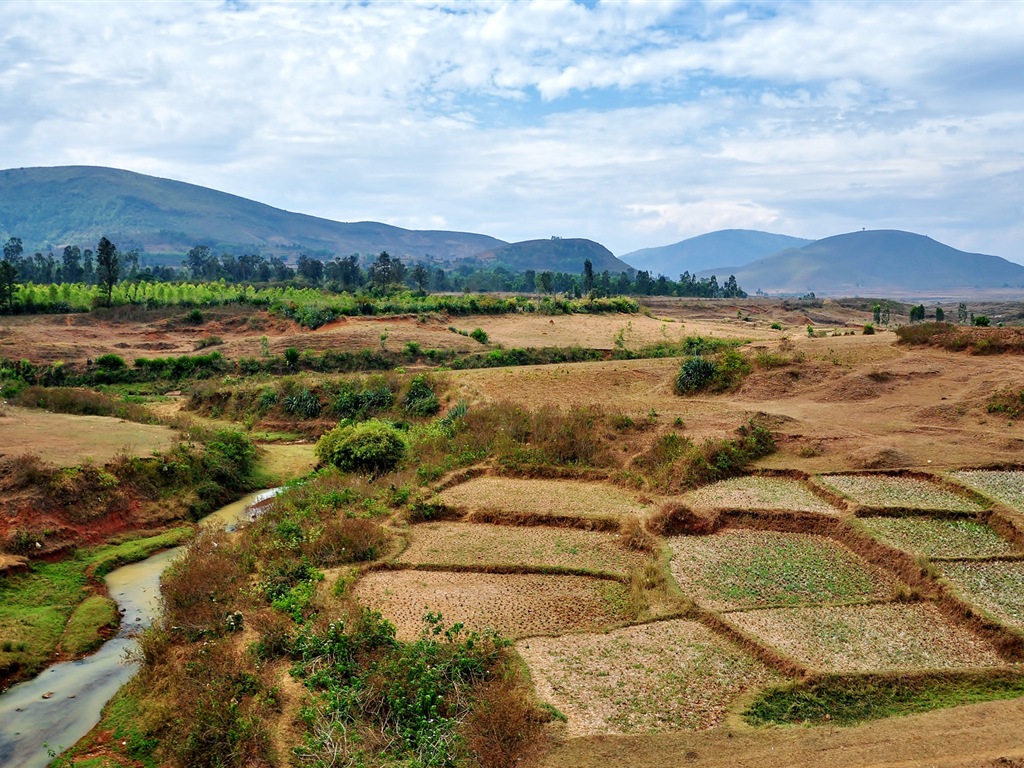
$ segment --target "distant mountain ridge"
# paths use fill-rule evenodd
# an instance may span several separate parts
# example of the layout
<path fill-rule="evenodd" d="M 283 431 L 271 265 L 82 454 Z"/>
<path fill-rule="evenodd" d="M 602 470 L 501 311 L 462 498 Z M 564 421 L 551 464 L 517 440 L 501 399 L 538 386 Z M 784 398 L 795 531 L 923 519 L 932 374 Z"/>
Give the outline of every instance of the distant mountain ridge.
<path fill-rule="evenodd" d="M 123 248 L 139 247 L 148 253 L 182 254 L 198 243 L 215 249 L 239 252 L 255 248 L 264 253 L 328 252 L 342 256 L 354 253 L 375 254 L 383 250 L 406 260 L 420 260 L 429 255 L 440 261 L 453 261 L 504 245 L 505 241 L 485 235 L 460 232 L 410 230 L 375 222 L 344 223 L 281 210 L 252 200 L 192 184 L 109 168 L 85 166 L 53 167 L 0 170 L 0 235 L 21 237 L 26 251 L 57 249 L 66 244 L 93 245 L 104 235 Z"/>
<path fill-rule="evenodd" d="M 787 248 L 804 246 L 814 241 L 808 239 L 754 230 L 736 229 L 727 229 L 704 234 L 669 245 L 642 249 L 621 255 L 621 260 L 640 270 L 647 270 L 653 275 L 662 274 L 675 280 L 686 270 L 692 274 L 715 268 L 720 272 L 739 267 Z"/>
<path fill-rule="evenodd" d="M 491 261 L 496 266 L 503 266 L 514 272 L 522 272 L 527 270 L 561 272 L 577 274 L 582 273 L 586 259 L 590 259 L 595 275 L 607 270 L 612 273 L 632 271 L 630 265 L 617 258 L 605 246 L 590 240 L 579 238 L 551 238 L 523 241 L 510 244 L 482 253 L 476 254 L 475 258 L 486 263 Z"/>
<path fill-rule="evenodd" d="M 930 293 L 1007 289 L 1024 289 L 1024 267 L 997 256 L 963 252 L 923 235 L 897 230 L 868 230 L 827 237 L 800 248 L 790 248 L 738 268 L 734 272 L 738 282 L 748 292 L 799 294 L 813 292 L 817 295 L 890 295 L 895 293 L 920 296 Z M 710 275 L 715 270 L 706 270 L 703 274 Z"/>

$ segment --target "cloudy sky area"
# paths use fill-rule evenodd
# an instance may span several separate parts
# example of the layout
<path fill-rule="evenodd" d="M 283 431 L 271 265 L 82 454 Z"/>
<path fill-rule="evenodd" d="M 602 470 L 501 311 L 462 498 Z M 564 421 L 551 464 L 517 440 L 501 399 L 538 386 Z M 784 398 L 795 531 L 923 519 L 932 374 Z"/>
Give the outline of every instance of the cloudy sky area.
<path fill-rule="evenodd" d="M 376 220 L 404 227 L 476 231 L 511 241 L 555 235 L 596 239 L 618 254 L 725 228 L 750 228 L 814 238 L 868 227 L 917 231 L 965 250 L 994 253 L 1024 264 L 1024 2 L 781 2 L 765 3 L 589 2 L 406 2 L 330 3 L 194 2 L 6 2 L 0 8 L 0 167 L 104 165 L 200 184 L 291 210 L 343 221 Z"/>

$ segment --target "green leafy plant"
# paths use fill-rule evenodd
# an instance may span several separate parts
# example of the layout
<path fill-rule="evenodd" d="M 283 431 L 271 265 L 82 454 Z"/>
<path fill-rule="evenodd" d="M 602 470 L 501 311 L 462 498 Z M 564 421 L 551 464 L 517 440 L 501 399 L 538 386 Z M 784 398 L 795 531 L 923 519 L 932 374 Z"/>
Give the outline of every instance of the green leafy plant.
<path fill-rule="evenodd" d="M 402 433 L 389 423 L 374 419 L 362 423 L 339 427 L 325 434 L 316 444 L 315 453 L 322 463 L 333 465 L 344 471 L 360 472 L 377 475 L 390 471 L 401 461 L 407 450 L 407 443 Z"/>

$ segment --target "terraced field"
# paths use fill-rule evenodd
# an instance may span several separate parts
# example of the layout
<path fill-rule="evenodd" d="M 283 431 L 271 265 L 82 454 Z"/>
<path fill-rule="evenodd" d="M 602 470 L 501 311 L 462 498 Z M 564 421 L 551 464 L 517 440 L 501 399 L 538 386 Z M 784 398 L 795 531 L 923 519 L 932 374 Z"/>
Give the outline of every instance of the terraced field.
<path fill-rule="evenodd" d="M 720 724 L 730 706 L 747 691 L 783 681 L 779 675 L 757 660 L 749 656 L 695 621 L 672 620 L 621 629 L 602 634 L 577 634 L 551 638 L 532 638 L 518 642 L 516 648 L 528 665 L 539 696 L 567 716 L 569 735 L 636 733 L 675 730 L 703 730 Z"/>
<path fill-rule="evenodd" d="M 359 580 L 354 591 L 361 602 L 379 611 L 395 625 L 399 639 L 415 639 L 423 628 L 422 619 L 427 612 L 440 612 L 447 624 L 458 622 L 473 630 L 495 629 L 508 638 L 516 638 L 539 634 L 558 634 L 581 630 L 596 630 L 625 621 L 627 617 L 627 593 L 625 587 L 616 581 L 579 576 L 555 576 L 535 574 L 497 574 L 402 570 L 371 572 Z"/>
<path fill-rule="evenodd" d="M 674 554 L 671 564 L 672 574 L 682 590 L 702 605 L 717 610 L 733 610 L 771 606 L 829 602 L 847 602 L 888 598 L 893 592 L 895 581 L 831 539 L 814 535 L 752 530 L 728 530 L 707 536 L 682 536 L 669 538 L 669 543 Z"/>
<path fill-rule="evenodd" d="M 625 548 L 618 534 L 585 531 L 568 528 L 521 527 L 455 522 L 432 522 L 415 526 L 412 532 L 410 544 L 398 559 L 401 563 L 472 567 L 511 566 L 534 568 L 561 568 L 624 576 L 632 569 L 643 565 L 644 557 Z"/>
<path fill-rule="evenodd" d="M 731 479 L 705 486 L 684 496 L 684 502 L 696 509 L 717 509 L 750 510 L 764 509 L 809 512 L 827 515 L 837 515 L 841 511 L 814 493 L 803 483 L 798 480 L 780 477 L 746 476 Z"/>
<path fill-rule="evenodd" d="M 987 525 L 971 519 L 938 519 L 914 516 L 910 517 L 868 517 L 860 519 L 860 523 L 871 533 L 882 541 L 912 554 L 919 554 L 934 558 L 972 558 L 1010 555 L 1019 552 L 1014 545 L 1000 536 Z"/>
<path fill-rule="evenodd" d="M 607 484 L 560 480 L 516 479 L 494 477 L 480 477 L 444 490 L 439 497 L 448 506 L 471 512 L 478 510 L 496 511 L 509 513 L 594 518 L 619 518 L 648 511 L 650 506 L 639 502 L 636 497 L 626 491 Z"/>
<path fill-rule="evenodd" d="M 1018 629 L 1024 629 L 1024 561 L 994 561 L 982 562 L 942 563 L 942 573 L 967 599 L 995 615 Z"/>
<path fill-rule="evenodd" d="M 939 668 L 975 667 L 993 667 L 1005 664 L 992 646 L 963 627 L 951 623 L 931 604 L 889 604 L 838 607 L 828 606 L 774 609 L 729 613 L 727 619 L 745 632 L 808 667 L 823 672 L 909 671 Z"/>
<path fill-rule="evenodd" d="M 956 481 L 975 489 L 991 499 L 1001 502 L 1024 513 L 1024 471 L 1018 470 L 965 470 L 951 473 L 951 477 Z"/>
<path fill-rule="evenodd" d="M 977 503 L 921 478 L 877 475 L 835 475 L 821 475 L 820 480 L 823 484 L 865 506 L 875 508 L 969 512 L 979 512 L 982 508 Z"/>

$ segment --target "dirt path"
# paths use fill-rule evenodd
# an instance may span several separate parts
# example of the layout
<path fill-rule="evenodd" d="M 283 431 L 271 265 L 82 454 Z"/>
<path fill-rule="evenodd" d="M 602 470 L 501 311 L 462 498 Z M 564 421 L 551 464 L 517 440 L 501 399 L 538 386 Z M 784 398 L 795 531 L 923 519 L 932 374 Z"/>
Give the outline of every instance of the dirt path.
<path fill-rule="evenodd" d="M 742 726 L 695 733 L 583 738 L 564 741 L 532 764 L 530 768 L 608 768 L 612 766 L 642 766 L 646 768 L 678 768 L 683 765 L 704 768 L 767 768 L 785 766 L 791 768 L 849 768 L 853 766 L 919 768 L 1012 768 L 1024 766 L 1024 699 L 1005 702 L 991 702 L 907 717 L 893 718 L 852 728 L 802 728 L 754 729 Z"/>

